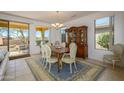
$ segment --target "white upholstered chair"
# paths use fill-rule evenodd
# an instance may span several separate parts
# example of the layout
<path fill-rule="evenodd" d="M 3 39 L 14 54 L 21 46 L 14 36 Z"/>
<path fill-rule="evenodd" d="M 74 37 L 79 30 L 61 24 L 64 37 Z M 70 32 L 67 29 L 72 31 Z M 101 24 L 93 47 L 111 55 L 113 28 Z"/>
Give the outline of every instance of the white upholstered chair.
<path fill-rule="evenodd" d="M 46 44 L 50 47 L 51 47 L 51 43 L 49 42 L 47 43 Z"/>
<path fill-rule="evenodd" d="M 42 45 L 41 48 L 41 58 L 42 56 L 41 60 L 43 65 L 43 67 L 46 61 L 46 57 L 45 54 L 46 56 L 45 49 L 45 45 Z"/>
<path fill-rule="evenodd" d="M 70 49 L 70 53 L 68 54 L 65 53 L 62 58 L 62 62 L 70 65 L 70 73 L 72 73 L 72 65 L 74 62 L 74 66 L 77 72 L 76 60 L 77 46 L 75 43 L 71 43 L 69 47 Z M 68 57 L 65 56 L 70 56 Z"/>
<path fill-rule="evenodd" d="M 59 41 L 55 41 L 54 47 L 55 46 L 56 47 L 60 47 L 60 42 Z"/>
<path fill-rule="evenodd" d="M 46 62 L 45 67 L 46 68 L 48 64 L 49 66 L 49 73 L 51 69 L 51 64 L 56 63 L 58 61 L 57 58 L 55 58 L 51 57 L 51 49 L 46 43 L 45 47 L 45 51 L 46 55 L 45 53 Z"/>
<path fill-rule="evenodd" d="M 120 44 L 115 44 L 112 48 L 112 53 L 114 54 L 108 55 L 104 55 L 103 60 L 103 62 L 107 61 L 112 62 L 113 66 L 113 70 L 115 68 L 115 64 L 119 63 L 124 65 L 124 45 Z"/>
<path fill-rule="evenodd" d="M 66 47 L 66 43 L 64 41 L 62 44 L 61 42 L 61 47 Z"/>

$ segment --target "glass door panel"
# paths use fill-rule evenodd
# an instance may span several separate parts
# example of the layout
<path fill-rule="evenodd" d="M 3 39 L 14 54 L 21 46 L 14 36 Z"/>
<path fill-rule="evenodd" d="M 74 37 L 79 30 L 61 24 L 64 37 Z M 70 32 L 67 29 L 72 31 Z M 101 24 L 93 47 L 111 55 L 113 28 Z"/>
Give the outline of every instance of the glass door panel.
<path fill-rule="evenodd" d="M 15 22 L 9 22 L 9 47 L 10 57 L 12 57 L 24 55 L 29 54 L 29 35 L 28 24 L 21 23 Z"/>
<path fill-rule="evenodd" d="M 7 50 L 8 52 L 8 28 L 9 22 L 4 20 L 0 20 L 0 48 L 3 49 Z"/>

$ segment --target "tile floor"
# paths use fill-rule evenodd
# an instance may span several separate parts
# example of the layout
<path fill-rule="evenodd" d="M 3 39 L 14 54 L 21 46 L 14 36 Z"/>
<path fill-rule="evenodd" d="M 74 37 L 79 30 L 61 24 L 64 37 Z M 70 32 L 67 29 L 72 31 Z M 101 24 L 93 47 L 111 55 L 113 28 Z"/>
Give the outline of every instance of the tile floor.
<path fill-rule="evenodd" d="M 26 80 L 30 81 L 34 81 L 35 79 L 31 71 L 30 70 L 30 69 L 26 63 L 23 57 L 22 59 L 18 59 L 9 61 L 7 65 L 7 70 L 4 80 L 7 81 L 28 81 Z"/>
<path fill-rule="evenodd" d="M 20 58 L 22 59 L 10 60 L 12 61 L 8 62 L 7 67 L 7 71 L 5 77 L 5 79 L 3 80 L 8 81 L 35 81 L 35 79 L 31 71 L 30 70 L 30 69 L 26 63 L 24 59 L 25 58 Z M 106 66 L 106 68 L 103 72 L 98 79 L 100 81 L 124 81 L 124 66 L 123 68 L 121 67 L 117 67 L 114 69 L 113 70 L 112 65 L 106 64 L 101 63 L 101 62 L 90 59 L 85 60 L 88 62 L 93 62 L 97 64 L 101 64 Z M 32 55 L 32 57 L 36 60 L 40 60 L 41 56 L 39 55 Z"/>

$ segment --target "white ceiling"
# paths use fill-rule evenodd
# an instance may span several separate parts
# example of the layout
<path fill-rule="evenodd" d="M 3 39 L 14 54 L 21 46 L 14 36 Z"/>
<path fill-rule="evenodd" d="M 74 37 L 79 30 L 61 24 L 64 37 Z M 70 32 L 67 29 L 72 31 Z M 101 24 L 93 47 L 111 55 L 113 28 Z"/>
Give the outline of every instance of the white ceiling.
<path fill-rule="evenodd" d="M 51 24 L 52 23 L 56 23 L 57 22 L 62 23 L 72 20 L 85 16 L 89 15 L 90 14 L 95 13 L 95 11 L 58 11 L 60 12 L 54 11 L 4 11 L 4 13 L 5 13 L 18 16 L 29 18 L 37 20 Z"/>

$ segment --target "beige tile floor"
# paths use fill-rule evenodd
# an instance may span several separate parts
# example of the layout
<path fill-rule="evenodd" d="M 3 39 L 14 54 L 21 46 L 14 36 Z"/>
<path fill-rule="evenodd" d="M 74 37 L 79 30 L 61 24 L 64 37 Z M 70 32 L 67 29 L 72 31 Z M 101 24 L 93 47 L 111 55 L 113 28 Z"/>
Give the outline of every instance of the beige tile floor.
<path fill-rule="evenodd" d="M 9 61 L 7 65 L 7 70 L 4 80 L 7 81 L 34 81 L 35 79 L 33 75 L 28 66 L 23 58 L 22 59 L 18 59 Z"/>
<path fill-rule="evenodd" d="M 100 64 L 106 66 L 106 68 L 102 73 L 98 79 L 98 81 L 124 81 L 124 67 L 115 66 L 115 69 L 113 69 L 112 64 L 105 63 L 95 60 L 91 59 L 87 59 L 88 62 L 92 62 L 98 64 Z"/>
<path fill-rule="evenodd" d="M 8 62 L 7 67 L 7 71 L 5 77 L 5 79 L 3 80 L 8 81 L 35 81 L 35 79 L 33 75 L 25 61 L 24 58 L 20 58 L 22 59 L 10 60 L 12 61 Z M 117 67 L 114 69 L 113 70 L 112 65 L 106 64 L 104 64 L 98 61 L 90 59 L 85 60 L 88 62 L 92 62 L 97 64 L 101 64 L 106 66 L 106 68 L 103 72 L 98 79 L 98 81 L 123 81 L 124 79 L 124 66 L 123 68 L 121 67 Z M 39 55 L 32 55 L 32 57 L 36 60 L 40 60 L 41 56 Z"/>

